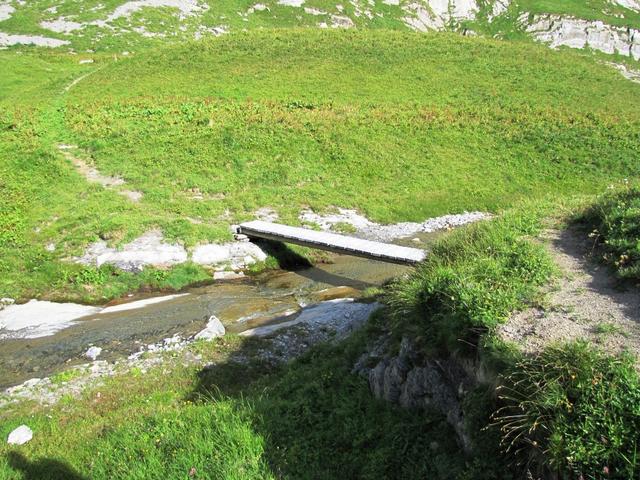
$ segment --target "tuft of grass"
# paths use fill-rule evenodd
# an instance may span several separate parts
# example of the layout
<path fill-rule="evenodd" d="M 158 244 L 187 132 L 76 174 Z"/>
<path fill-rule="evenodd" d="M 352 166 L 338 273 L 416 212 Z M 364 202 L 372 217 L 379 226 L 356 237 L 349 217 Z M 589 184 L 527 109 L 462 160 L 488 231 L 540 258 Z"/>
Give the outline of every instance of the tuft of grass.
<path fill-rule="evenodd" d="M 80 377 L 84 373 L 79 369 L 68 369 L 52 376 L 51 379 L 52 383 L 59 384 L 67 382 L 76 378 Z"/>
<path fill-rule="evenodd" d="M 357 231 L 356 227 L 351 224 L 347 222 L 338 222 L 333 226 L 333 230 L 340 233 L 345 234 L 349 234 L 356 233 Z"/>
<path fill-rule="evenodd" d="M 502 433 L 502 443 L 506 450 L 521 466 L 538 474 L 552 473 L 562 478 L 601 478 L 624 479 L 636 478 L 640 472 L 637 455 L 640 440 L 638 434 L 640 427 L 640 379 L 635 369 L 635 361 L 630 356 L 614 357 L 593 348 L 584 342 L 549 347 L 538 355 L 524 359 L 512 367 L 506 375 L 499 393 L 501 407 L 494 416 L 494 425 Z"/>
<path fill-rule="evenodd" d="M 594 331 L 596 334 L 603 335 L 625 334 L 621 326 L 611 323 L 601 322 L 595 326 Z"/>

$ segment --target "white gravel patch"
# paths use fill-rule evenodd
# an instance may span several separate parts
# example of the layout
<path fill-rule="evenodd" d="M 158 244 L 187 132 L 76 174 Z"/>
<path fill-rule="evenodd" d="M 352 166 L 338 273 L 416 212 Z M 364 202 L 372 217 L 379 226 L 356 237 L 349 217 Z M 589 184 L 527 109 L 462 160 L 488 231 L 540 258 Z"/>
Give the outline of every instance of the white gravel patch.
<path fill-rule="evenodd" d="M 17 35 L 4 33 L 0 32 L 0 47 L 5 47 L 17 45 L 30 45 L 54 48 L 70 44 L 69 41 L 34 35 Z"/>
<path fill-rule="evenodd" d="M 85 26 L 85 24 L 68 20 L 64 17 L 60 17 L 60 18 L 53 20 L 44 21 L 40 22 L 40 26 L 45 29 L 58 33 L 67 34 L 67 35 L 75 31 L 83 29 Z"/>
<path fill-rule="evenodd" d="M 45 301 L 32 300 L 25 304 L 9 306 L 0 311 L 0 339 L 15 338 L 37 338 L 52 335 L 59 331 L 72 326 L 76 320 L 97 313 L 102 309 L 98 307 L 88 306 L 69 303 L 57 303 Z"/>
<path fill-rule="evenodd" d="M 185 18 L 206 11 L 209 7 L 205 4 L 200 4 L 195 0 L 134 0 L 119 6 L 107 17 L 106 22 L 110 22 L 117 19 L 124 17 L 128 18 L 134 13 L 144 8 L 150 8 L 167 7 L 179 9 L 181 18 Z"/>
<path fill-rule="evenodd" d="M 449 229 L 471 223 L 490 218 L 490 214 L 482 212 L 466 212 L 461 214 L 449 215 L 428 219 L 421 223 L 413 222 L 406 222 L 388 225 L 382 225 L 371 221 L 354 210 L 344 209 L 338 209 L 338 213 L 322 215 L 309 210 L 302 211 L 300 221 L 317 225 L 324 231 L 332 231 L 337 226 L 343 224 L 349 224 L 356 230 L 355 234 L 349 234 L 365 239 L 385 242 L 419 233 L 429 233 Z"/>
<path fill-rule="evenodd" d="M 342 298 L 323 302 L 303 309 L 299 315 L 293 320 L 254 328 L 240 333 L 239 336 L 256 337 L 266 336 L 283 329 L 302 324 L 315 329 L 322 327 L 331 328 L 340 336 L 358 328 L 368 319 L 372 312 L 381 307 L 379 303 L 355 303 L 353 298 Z"/>
<path fill-rule="evenodd" d="M 305 2 L 305 0 L 279 0 L 277 4 L 287 6 L 294 7 L 302 7 L 302 6 Z"/>

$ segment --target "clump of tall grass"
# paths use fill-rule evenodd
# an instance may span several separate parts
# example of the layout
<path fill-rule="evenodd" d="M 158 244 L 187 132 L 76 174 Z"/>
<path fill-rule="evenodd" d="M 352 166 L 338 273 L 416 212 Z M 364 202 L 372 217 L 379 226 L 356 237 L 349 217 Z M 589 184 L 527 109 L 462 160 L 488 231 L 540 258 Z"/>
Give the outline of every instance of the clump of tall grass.
<path fill-rule="evenodd" d="M 613 357 L 593 348 L 583 342 L 547 347 L 540 355 L 525 358 L 512 367 L 499 391 L 499 401 L 501 405 L 494 416 L 494 427 L 500 428 L 503 447 L 521 466 L 539 475 L 554 474 L 559 478 L 609 478 L 624 479 L 639 478 L 638 451 L 640 440 L 640 381 L 630 356 Z"/>

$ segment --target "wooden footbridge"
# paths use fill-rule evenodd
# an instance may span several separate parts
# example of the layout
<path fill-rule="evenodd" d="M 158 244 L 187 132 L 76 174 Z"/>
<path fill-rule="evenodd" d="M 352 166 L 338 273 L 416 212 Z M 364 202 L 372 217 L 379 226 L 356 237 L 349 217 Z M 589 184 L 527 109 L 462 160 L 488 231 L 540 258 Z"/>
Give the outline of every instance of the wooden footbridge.
<path fill-rule="evenodd" d="M 251 238 L 258 238 L 283 242 L 344 254 L 368 258 L 380 261 L 399 264 L 415 264 L 424 260 L 426 254 L 424 250 L 385 243 L 366 240 L 330 233 L 256 220 L 240 224 L 237 232 Z"/>

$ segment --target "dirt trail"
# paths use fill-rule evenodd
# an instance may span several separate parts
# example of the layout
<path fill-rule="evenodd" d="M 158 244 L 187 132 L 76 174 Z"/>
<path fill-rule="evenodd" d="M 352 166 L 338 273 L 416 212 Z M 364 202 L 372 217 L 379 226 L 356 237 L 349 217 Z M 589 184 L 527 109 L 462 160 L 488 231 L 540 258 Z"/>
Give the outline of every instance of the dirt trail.
<path fill-rule="evenodd" d="M 543 238 L 562 273 L 560 279 L 549 287 L 543 306 L 537 306 L 515 314 L 498 332 L 501 337 L 521 345 L 526 352 L 537 352 L 550 342 L 584 339 L 601 346 L 611 352 L 619 352 L 626 349 L 640 356 L 640 291 L 634 286 L 623 287 L 612 274 L 608 267 L 597 263 L 591 256 L 594 242 L 576 229 L 571 228 L 563 231 L 548 231 Z"/>
<path fill-rule="evenodd" d="M 84 176 L 87 181 L 93 183 L 98 183 L 106 188 L 120 187 L 126 183 L 122 178 L 108 176 L 101 173 L 94 167 L 90 165 L 84 160 L 73 153 L 79 149 L 74 145 L 66 145 L 62 144 L 57 146 L 67 160 L 71 162 L 79 173 Z M 117 192 L 135 202 L 140 201 L 143 195 L 141 192 L 129 190 L 118 189 Z"/>

